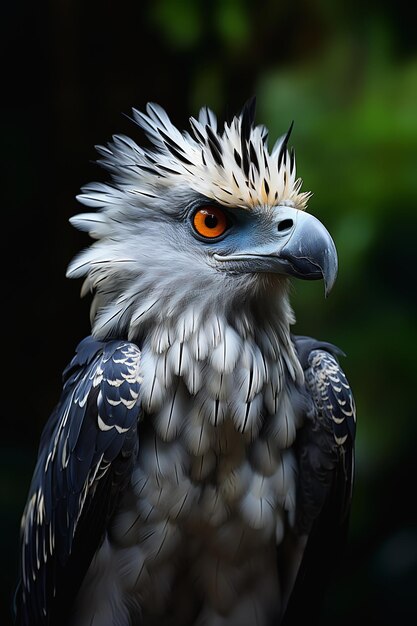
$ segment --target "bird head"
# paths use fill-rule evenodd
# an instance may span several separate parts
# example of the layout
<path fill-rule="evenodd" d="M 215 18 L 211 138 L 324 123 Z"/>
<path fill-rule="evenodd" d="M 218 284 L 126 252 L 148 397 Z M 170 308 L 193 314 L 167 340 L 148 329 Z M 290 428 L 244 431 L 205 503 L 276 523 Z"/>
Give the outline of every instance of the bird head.
<path fill-rule="evenodd" d="M 79 214 L 71 219 L 73 225 L 89 233 L 97 241 L 73 260 L 68 269 L 69 277 L 86 276 L 83 292 L 90 290 L 95 294 L 92 307 L 93 333 L 103 338 L 122 332 L 134 337 L 151 319 L 174 316 L 187 307 L 192 307 L 194 317 L 211 310 L 236 310 L 255 296 L 271 300 L 274 293 L 285 296 L 290 276 L 311 280 L 323 278 L 327 295 L 335 280 L 337 272 L 337 254 L 332 238 L 320 221 L 305 211 L 310 194 L 301 191 L 302 182 L 296 175 L 294 151 L 287 148 L 292 126 L 269 151 L 267 128 L 254 123 L 255 108 L 253 100 L 246 104 L 241 113 L 220 128 L 212 111 L 204 107 L 197 118 L 190 117 L 190 131 L 181 132 L 174 126 L 164 110 L 156 104 L 148 104 L 145 113 L 133 109 L 133 118 L 144 131 L 151 143 L 151 148 L 141 148 L 128 137 L 118 135 L 105 147 L 98 147 L 102 164 L 111 174 L 111 184 L 93 183 L 83 188 L 79 201 L 97 212 Z"/>

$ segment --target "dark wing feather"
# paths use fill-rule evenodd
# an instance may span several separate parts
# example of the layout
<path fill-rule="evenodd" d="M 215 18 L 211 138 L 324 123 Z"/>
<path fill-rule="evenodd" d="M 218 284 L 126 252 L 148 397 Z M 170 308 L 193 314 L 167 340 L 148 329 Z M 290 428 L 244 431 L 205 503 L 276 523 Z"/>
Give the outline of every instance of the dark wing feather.
<path fill-rule="evenodd" d="M 284 625 L 297 624 L 308 616 L 310 626 L 318 622 L 324 591 L 338 565 L 345 544 L 351 502 L 354 467 L 354 443 L 356 423 L 355 404 L 349 384 L 336 358 L 341 352 L 335 346 L 304 337 L 293 337 L 295 345 L 305 373 L 306 391 L 311 408 L 306 415 L 304 424 L 297 434 L 296 450 L 299 467 L 296 532 L 293 538 L 294 545 L 298 546 L 301 561 L 284 618 Z"/>
<path fill-rule="evenodd" d="M 103 538 L 108 519 L 117 501 L 118 494 L 129 478 L 137 452 L 138 440 L 137 426 L 140 410 L 138 399 L 140 384 L 139 368 L 140 352 L 136 345 L 125 341 L 100 342 L 88 337 L 79 344 L 76 355 L 64 373 L 63 392 L 59 403 L 46 425 L 41 440 L 37 462 L 22 520 L 21 559 L 21 578 L 15 599 L 16 623 L 20 626 L 44 626 L 57 623 L 64 624 L 66 612 L 76 594 L 92 558 Z"/>

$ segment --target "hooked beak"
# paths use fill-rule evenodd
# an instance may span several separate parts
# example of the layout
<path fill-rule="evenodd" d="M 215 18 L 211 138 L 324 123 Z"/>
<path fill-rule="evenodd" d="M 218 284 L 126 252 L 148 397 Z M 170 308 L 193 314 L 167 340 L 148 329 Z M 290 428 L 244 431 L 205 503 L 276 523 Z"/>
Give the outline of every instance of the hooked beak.
<path fill-rule="evenodd" d="M 311 280 L 323 278 L 326 297 L 334 285 L 337 276 L 338 264 L 337 252 L 333 240 L 324 225 L 315 217 L 307 213 L 298 211 L 297 220 L 294 229 L 289 238 L 279 253 L 280 258 L 288 263 L 287 270 L 289 274 L 304 279 Z"/>
<path fill-rule="evenodd" d="M 312 215 L 290 207 L 276 207 L 273 223 L 274 237 L 268 237 L 268 243 L 254 246 L 250 251 L 225 256 L 216 253 L 215 257 L 217 261 L 243 262 L 247 272 L 273 272 L 309 280 L 324 279 L 325 295 L 327 296 L 334 284 L 337 275 L 338 263 L 335 245 L 329 233 L 322 223 Z"/>

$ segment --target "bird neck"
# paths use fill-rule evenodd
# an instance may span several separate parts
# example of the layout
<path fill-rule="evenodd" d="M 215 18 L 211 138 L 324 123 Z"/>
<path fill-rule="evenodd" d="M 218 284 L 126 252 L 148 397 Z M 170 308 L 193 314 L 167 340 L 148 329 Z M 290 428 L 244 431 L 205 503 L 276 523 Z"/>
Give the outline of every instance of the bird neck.
<path fill-rule="evenodd" d="M 238 309 L 211 307 L 200 310 L 192 303 L 176 315 L 158 316 L 138 339 L 142 352 L 142 404 L 147 414 L 155 414 L 160 424 L 160 436 L 166 441 L 176 436 L 175 421 L 171 419 L 173 414 L 187 414 L 190 397 L 194 411 L 203 416 L 207 424 L 217 425 L 225 419 L 233 422 L 237 431 L 248 434 L 250 439 L 254 438 L 261 427 L 264 408 L 268 404 L 268 412 L 274 415 L 288 390 L 288 385 L 297 385 L 303 381 L 303 373 L 290 336 L 290 325 L 293 319 L 287 296 L 281 293 L 279 298 L 269 297 L 252 303 L 248 301 Z M 165 416 L 165 407 L 172 407 L 175 403 L 177 407 Z"/>

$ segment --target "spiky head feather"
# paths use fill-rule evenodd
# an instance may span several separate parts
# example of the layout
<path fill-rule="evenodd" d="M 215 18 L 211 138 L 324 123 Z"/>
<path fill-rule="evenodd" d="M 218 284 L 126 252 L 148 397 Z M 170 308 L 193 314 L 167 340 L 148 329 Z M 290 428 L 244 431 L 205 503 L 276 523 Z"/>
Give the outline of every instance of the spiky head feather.
<path fill-rule="evenodd" d="M 214 113 L 206 107 L 201 109 L 198 118 L 190 117 L 190 132 L 180 132 L 173 124 L 164 110 L 158 104 L 150 103 L 146 106 L 147 115 L 133 108 L 133 118 L 145 132 L 152 145 L 149 149 L 141 148 L 128 137 L 116 135 L 107 147 L 97 147 L 102 157 L 100 163 L 113 173 L 115 184 L 121 192 L 150 197 L 159 196 L 161 188 L 187 187 L 226 206 L 248 208 L 256 206 L 286 204 L 302 210 L 306 207 L 310 192 L 301 192 L 302 179 L 296 177 L 295 157 L 293 149 L 288 150 L 287 145 L 292 126 L 286 134 L 279 138 L 270 152 L 267 144 L 268 132 L 265 126 L 254 124 L 254 100 L 250 100 L 240 114 L 234 117 L 230 123 L 225 122 L 223 128 L 219 127 Z M 83 203 L 90 206 L 99 206 L 96 191 L 104 191 L 88 185 L 78 199 Z"/>

